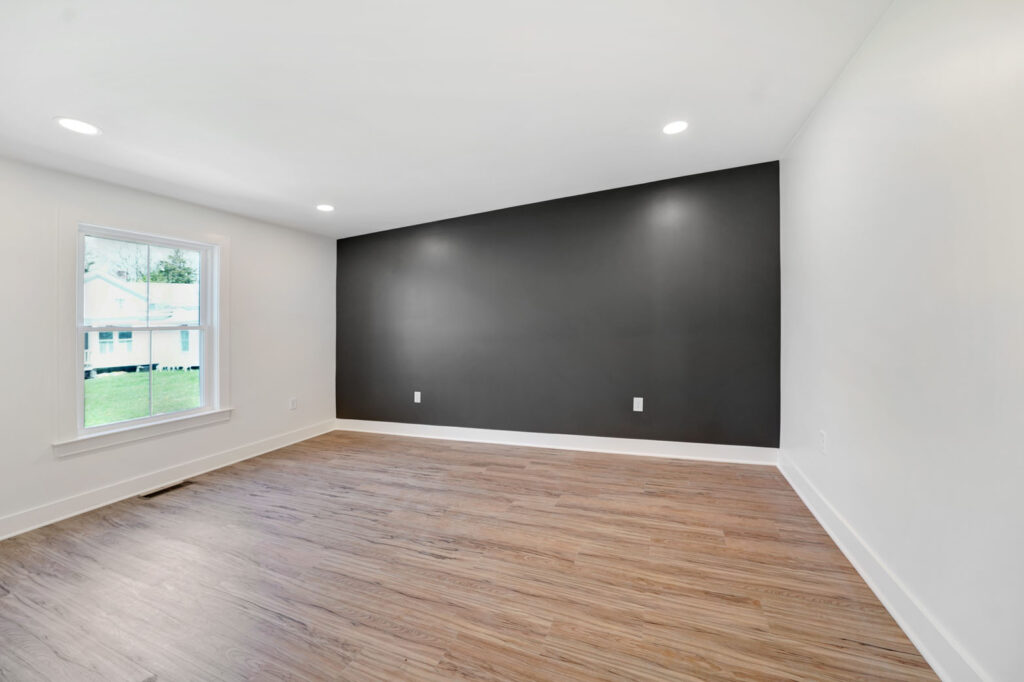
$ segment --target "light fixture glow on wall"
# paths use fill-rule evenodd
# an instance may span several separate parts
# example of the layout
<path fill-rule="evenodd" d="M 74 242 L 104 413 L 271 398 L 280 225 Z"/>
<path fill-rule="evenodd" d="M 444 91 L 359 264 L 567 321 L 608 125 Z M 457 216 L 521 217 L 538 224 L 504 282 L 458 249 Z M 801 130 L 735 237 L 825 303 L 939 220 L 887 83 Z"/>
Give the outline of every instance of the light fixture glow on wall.
<path fill-rule="evenodd" d="M 60 117 L 55 120 L 60 126 L 66 129 L 80 134 L 94 136 L 101 133 L 100 129 L 96 126 L 86 122 L 77 119 Z"/>
<path fill-rule="evenodd" d="M 673 121 L 663 127 L 663 132 L 668 135 L 673 135 L 682 132 L 688 128 L 688 123 L 685 121 Z"/>
<path fill-rule="evenodd" d="M 333 205 L 327 204 L 319 204 L 315 207 L 318 211 L 326 213 L 333 212 L 335 209 Z"/>

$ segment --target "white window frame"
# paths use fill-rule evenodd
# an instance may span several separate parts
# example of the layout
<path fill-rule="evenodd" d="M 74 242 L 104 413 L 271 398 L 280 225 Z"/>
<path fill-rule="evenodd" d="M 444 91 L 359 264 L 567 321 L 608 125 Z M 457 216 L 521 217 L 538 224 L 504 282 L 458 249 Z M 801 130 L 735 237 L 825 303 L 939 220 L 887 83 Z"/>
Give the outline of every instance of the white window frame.
<path fill-rule="evenodd" d="M 230 418 L 231 408 L 226 406 L 228 366 L 224 350 L 227 344 L 226 316 L 226 240 L 216 235 L 202 235 L 210 241 L 201 241 L 109 227 L 92 221 L 61 221 L 59 242 L 68 259 L 58 257 L 58 263 L 74 264 L 73 285 L 59 307 L 63 326 L 67 331 L 59 345 L 62 350 L 59 393 L 58 432 L 65 436 L 53 445 L 55 454 L 61 457 L 204 425 L 225 421 Z M 85 332 L 113 331 L 116 345 L 118 331 L 151 331 L 202 331 L 200 347 L 201 406 L 197 408 L 90 427 L 84 426 Z M 86 235 L 159 247 L 187 249 L 200 252 L 200 319 L 197 325 L 130 327 L 104 326 L 84 326 L 84 247 Z M 72 272 L 59 272 L 58 280 L 69 283 Z"/>

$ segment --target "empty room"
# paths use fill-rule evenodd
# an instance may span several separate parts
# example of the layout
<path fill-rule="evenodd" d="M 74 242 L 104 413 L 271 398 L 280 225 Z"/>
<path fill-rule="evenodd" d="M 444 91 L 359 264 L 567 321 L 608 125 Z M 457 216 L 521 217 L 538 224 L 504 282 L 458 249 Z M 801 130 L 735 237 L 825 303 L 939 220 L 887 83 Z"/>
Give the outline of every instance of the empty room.
<path fill-rule="evenodd" d="M 135 682 L 269 680 L 406 681 L 848 681 L 1020 682 L 1024 672 L 1024 0 L 190 0 L 1 0 L 0 10 L 0 298 L 0 681 Z"/>

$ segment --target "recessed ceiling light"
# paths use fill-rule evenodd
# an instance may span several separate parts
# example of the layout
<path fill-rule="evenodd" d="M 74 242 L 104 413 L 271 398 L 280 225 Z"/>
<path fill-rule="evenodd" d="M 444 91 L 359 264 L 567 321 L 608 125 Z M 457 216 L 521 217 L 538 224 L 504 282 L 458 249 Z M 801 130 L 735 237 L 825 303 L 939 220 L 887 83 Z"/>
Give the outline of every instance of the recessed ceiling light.
<path fill-rule="evenodd" d="M 81 134 L 93 136 L 100 134 L 100 129 L 96 126 L 83 121 L 71 118 L 62 118 L 56 118 L 57 123 L 62 127 L 68 130 Z"/>
<path fill-rule="evenodd" d="M 318 211 L 327 213 L 335 211 L 334 205 L 324 204 L 320 204 L 315 207 Z"/>
<path fill-rule="evenodd" d="M 663 131 L 665 134 L 672 135 L 682 132 L 688 128 L 688 123 L 685 121 L 676 121 L 669 123 L 663 127 Z"/>

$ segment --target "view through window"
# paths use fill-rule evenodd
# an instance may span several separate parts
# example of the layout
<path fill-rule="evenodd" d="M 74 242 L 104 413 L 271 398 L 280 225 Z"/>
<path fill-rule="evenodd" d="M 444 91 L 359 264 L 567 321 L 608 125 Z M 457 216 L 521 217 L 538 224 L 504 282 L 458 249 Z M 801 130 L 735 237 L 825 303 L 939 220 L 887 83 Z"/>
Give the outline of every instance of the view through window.
<path fill-rule="evenodd" d="M 82 226 L 81 300 L 78 324 L 83 354 L 82 375 L 83 425 L 84 429 L 204 408 L 204 378 L 211 368 L 204 363 L 204 336 L 209 334 L 208 311 L 203 308 L 205 248 L 190 244 L 179 246 L 168 240 L 142 237 L 114 238 L 105 233 L 99 234 Z"/>

